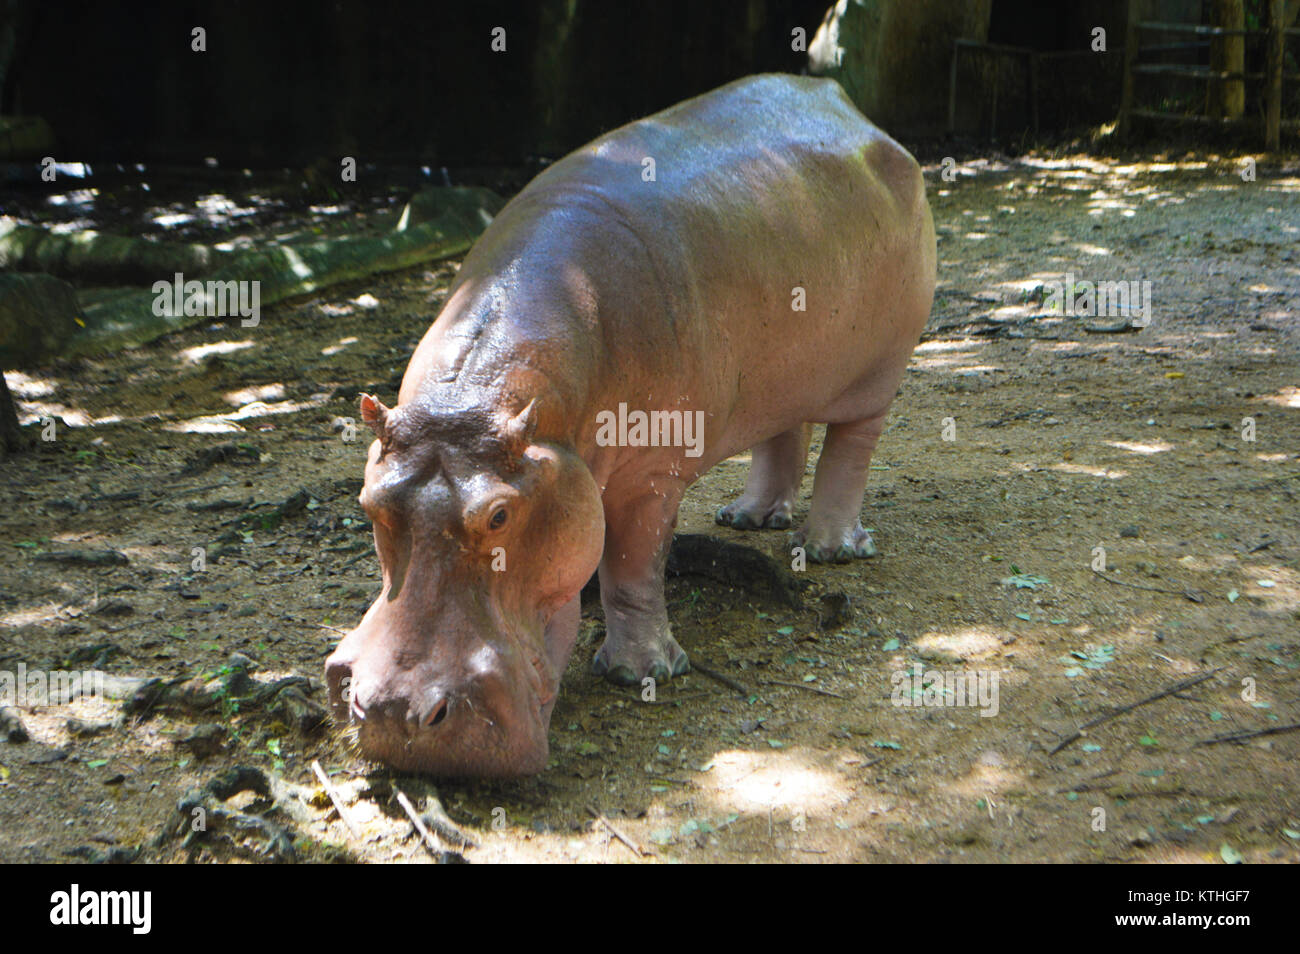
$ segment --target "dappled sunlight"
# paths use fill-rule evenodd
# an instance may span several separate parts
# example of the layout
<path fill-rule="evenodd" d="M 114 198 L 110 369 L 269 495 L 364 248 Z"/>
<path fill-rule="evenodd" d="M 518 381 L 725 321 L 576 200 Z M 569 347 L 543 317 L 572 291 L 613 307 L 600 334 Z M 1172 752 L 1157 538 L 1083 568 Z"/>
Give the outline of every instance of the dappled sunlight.
<path fill-rule="evenodd" d="M 934 340 L 923 342 L 914 349 L 913 354 L 925 354 L 933 352 L 983 348 L 988 342 L 968 337 L 958 339 Z"/>
<path fill-rule="evenodd" d="M 989 626 L 962 627 L 954 632 L 929 631 L 914 641 L 914 647 L 926 658 L 949 658 L 967 660 L 998 653 L 1002 648 L 1002 636 Z"/>
<path fill-rule="evenodd" d="M 1277 392 L 1271 395 L 1261 396 L 1256 399 L 1281 407 L 1290 408 L 1300 408 L 1300 387 L 1287 386 L 1282 388 Z"/>
<path fill-rule="evenodd" d="M 712 775 L 717 787 L 714 796 L 722 807 L 747 812 L 777 808 L 795 808 L 807 811 L 826 810 L 844 803 L 852 793 L 843 779 L 825 770 L 808 765 L 798 753 L 777 751 L 757 752 L 742 750 L 730 750 L 717 753 L 713 759 Z"/>
<path fill-rule="evenodd" d="M 1107 257 L 1112 255 L 1112 251 L 1104 247 L 1080 242 L 1082 243 L 1075 243 L 1073 247 L 1082 253 L 1086 255 L 1097 257 Z"/>
<path fill-rule="evenodd" d="M 1268 564 L 1253 564 L 1239 569 L 1245 583 L 1241 589 L 1245 596 L 1263 604 L 1267 610 L 1290 613 L 1300 608 L 1300 574 L 1293 568 L 1276 563 Z"/>
<path fill-rule="evenodd" d="M 1106 445 L 1133 453 L 1148 455 L 1167 452 L 1174 449 L 1174 445 L 1161 441 L 1145 442 L 1147 443 L 1122 441 L 1105 441 Z"/>
<path fill-rule="evenodd" d="M 1088 466 L 1081 464 L 1069 462 L 1059 462 L 1045 466 L 1028 464 L 1015 464 L 1016 468 L 1025 472 L 1032 472 L 1036 469 L 1045 469 L 1073 475 L 1105 478 L 1110 479 L 1119 479 L 1130 476 L 1128 471 L 1101 466 Z"/>
<path fill-rule="evenodd" d="M 44 621 L 61 619 L 61 612 L 65 604 L 61 603 L 49 602 L 47 603 L 14 609 L 0 614 L 0 627 L 20 627 L 36 624 Z"/>
<path fill-rule="evenodd" d="M 241 407 L 256 402 L 276 401 L 285 398 L 286 392 L 285 386 L 281 382 L 257 386 L 253 386 L 234 391 L 228 392 L 223 395 L 223 400 L 235 407 Z"/>
<path fill-rule="evenodd" d="M 229 413 L 204 416 L 174 423 L 164 424 L 161 429 L 169 432 L 192 433 L 220 433 L 241 431 L 246 430 L 236 422 L 240 421 L 290 413 L 322 406 L 328 403 L 328 397 L 324 395 L 303 401 L 282 401 L 274 403 L 255 401 Z"/>
<path fill-rule="evenodd" d="M 988 795 L 1012 789 L 1023 789 L 1028 781 L 1023 770 L 1013 770 L 1007 766 L 1008 759 L 999 752 L 989 750 L 981 753 L 962 777 L 953 780 L 940 782 L 938 787 L 953 795 L 968 799 L 985 798 L 990 819 L 994 817 L 995 802 Z"/>
<path fill-rule="evenodd" d="M 15 397 L 24 400 L 33 400 L 37 398 L 53 395 L 57 389 L 57 385 L 49 379 L 34 377 L 19 371 L 5 371 L 4 374 L 8 387 Z"/>
<path fill-rule="evenodd" d="M 19 415 L 20 422 L 25 425 L 40 421 L 45 418 L 58 418 L 71 427 L 88 427 L 95 423 L 95 419 L 86 411 L 60 403 L 35 400 L 24 400 L 22 411 Z"/>
<path fill-rule="evenodd" d="M 340 339 L 334 344 L 321 349 L 320 353 L 324 356 L 332 356 L 340 353 L 352 345 L 358 343 L 359 339 L 357 336 L 347 336 Z"/>
<path fill-rule="evenodd" d="M 977 358 L 975 354 L 965 351 L 957 351 L 952 353 L 919 358 L 914 355 L 909 365 L 911 369 L 920 371 L 935 370 L 952 371 L 955 367 L 964 365 L 969 361 Z"/>
<path fill-rule="evenodd" d="M 254 343 L 251 339 L 243 341 L 224 341 L 195 346 L 180 350 L 175 356 L 185 364 L 197 364 L 209 356 L 227 354 L 254 347 Z"/>

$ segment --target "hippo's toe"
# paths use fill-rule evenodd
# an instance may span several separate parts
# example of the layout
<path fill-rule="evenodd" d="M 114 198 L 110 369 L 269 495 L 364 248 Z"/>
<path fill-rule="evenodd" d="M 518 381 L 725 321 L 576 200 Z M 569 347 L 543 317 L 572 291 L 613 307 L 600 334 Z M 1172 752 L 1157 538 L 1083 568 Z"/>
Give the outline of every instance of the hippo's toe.
<path fill-rule="evenodd" d="M 660 647 L 650 650 L 620 652 L 617 647 L 611 647 L 608 638 L 594 656 L 592 666 L 593 673 L 616 685 L 627 686 L 640 685 L 643 679 L 649 678 L 659 682 L 667 682 L 674 676 L 682 675 L 690 670 L 689 658 L 671 636 L 667 636 Z"/>
<path fill-rule="evenodd" d="M 722 507 L 715 513 L 715 523 L 739 530 L 755 530 L 764 528 L 779 529 L 788 529 L 791 525 L 791 504 L 783 500 L 777 501 L 756 501 L 741 497 L 732 503 Z"/>
<path fill-rule="evenodd" d="M 816 535 L 805 527 L 790 537 L 791 547 L 803 547 L 808 562 L 823 564 L 834 563 L 847 563 L 856 559 L 873 557 L 877 554 L 877 549 L 869 532 L 859 525 L 846 533 L 835 535 Z"/>

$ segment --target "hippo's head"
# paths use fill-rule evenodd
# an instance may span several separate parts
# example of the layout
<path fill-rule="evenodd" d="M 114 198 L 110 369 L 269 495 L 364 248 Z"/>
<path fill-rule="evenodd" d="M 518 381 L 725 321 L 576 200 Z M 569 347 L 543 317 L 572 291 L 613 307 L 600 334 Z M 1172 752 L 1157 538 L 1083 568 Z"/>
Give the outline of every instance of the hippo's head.
<path fill-rule="evenodd" d="M 362 395 L 361 415 L 378 436 L 370 450 L 360 502 L 372 522 L 385 587 L 357 628 L 343 639 L 325 666 L 336 719 L 352 724 L 363 754 L 398 769 L 447 776 L 513 776 L 541 771 L 547 763 L 549 719 L 561 676 L 576 636 L 576 613 L 563 625 L 553 625 L 557 612 L 575 599 L 600 562 L 605 527 L 599 490 L 583 461 L 569 449 L 536 439 L 536 402 L 511 416 L 472 406 L 449 409 L 419 399 L 388 409 L 373 396 Z"/>

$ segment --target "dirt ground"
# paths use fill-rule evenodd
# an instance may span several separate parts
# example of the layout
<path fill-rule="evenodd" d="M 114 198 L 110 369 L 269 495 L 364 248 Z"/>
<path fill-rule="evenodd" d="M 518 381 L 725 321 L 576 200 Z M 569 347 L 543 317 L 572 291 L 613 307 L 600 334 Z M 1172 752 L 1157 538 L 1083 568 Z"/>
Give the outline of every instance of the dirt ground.
<path fill-rule="evenodd" d="M 0 744 L 0 860 L 266 860 L 291 850 L 299 860 L 431 861 L 393 795 L 437 796 L 450 820 L 475 842 L 458 853 L 469 861 L 1300 862 L 1300 620 L 1300 168 L 1262 165 L 1248 182 L 1236 160 L 1070 157 L 963 162 L 947 182 L 937 161 L 926 170 L 939 237 L 940 283 L 930 331 L 916 352 L 875 459 L 863 521 L 874 530 L 880 555 L 851 565 L 806 568 L 801 602 L 787 606 L 767 587 L 683 574 L 668 585 L 676 636 L 692 658 L 743 689 L 694 672 L 661 687 L 653 704 L 588 672 L 601 627 L 599 601 L 590 602 L 551 726 L 552 765 L 541 776 L 511 783 L 437 783 L 391 776 L 359 761 L 333 727 L 304 733 L 289 715 L 247 702 L 247 687 L 292 677 L 305 704 L 323 705 L 322 661 L 379 589 L 369 526 L 356 501 L 367 444 L 334 429 L 365 389 L 391 401 L 411 350 L 437 311 L 456 262 L 346 286 L 266 311 L 259 327 L 205 326 L 121 355 L 7 376 L 26 422 L 57 415 L 54 440 L 0 464 L 0 670 L 97 668 L 113 676 L 197 680 L 191 704 L 130 705 L 106 696 L 18 709 L 30 739 Z M 1086 280 L 1151 282 L 1150 324 L 1138 331 L 1088 331 L 1115 321 L 1057 314 L 1036 284 Z M 754 547 L 789 566 L 784 533 L 719 529 L 711 514 L 741 490 L 745 460 L 719 465 L 689 492 L 677 529 Z M 168 837 L 179 799 L 238 765 L 297 786 L 285 797 L 236 794 L 202 837 Z M 914 666 L 997 679 L 997 706 L 895 705 L 895 675 Z M 310 763 L 320 760 L 346 804 L 352 832 L 320 793 Z M 110 549 L 126 562 L 85 566 L 57 554 Z M 811 468 L 795 516 L 807 509 Z"/>

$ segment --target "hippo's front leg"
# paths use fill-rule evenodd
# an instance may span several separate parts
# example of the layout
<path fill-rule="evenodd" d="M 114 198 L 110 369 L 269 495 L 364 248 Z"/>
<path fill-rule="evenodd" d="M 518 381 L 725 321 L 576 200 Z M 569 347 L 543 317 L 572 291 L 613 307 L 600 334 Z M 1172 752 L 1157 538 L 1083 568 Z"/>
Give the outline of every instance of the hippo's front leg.
<path fill-rule="evenodd" d="M 606 639 L 593 658 L 593 671 L 618 685 L 635 685 L 647 676 L 662 682 L 689 670 L 688 658 L 671 634 L 664 593 L 664 572 L 684 486 L 677 480 L 658 478 L 652 481 L 649 492 L 626 499 L 608 488 L 605 495 L 606 540 L 599 576 L 606 626 Z"/>

